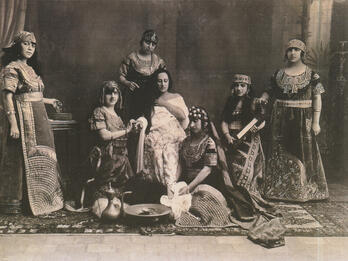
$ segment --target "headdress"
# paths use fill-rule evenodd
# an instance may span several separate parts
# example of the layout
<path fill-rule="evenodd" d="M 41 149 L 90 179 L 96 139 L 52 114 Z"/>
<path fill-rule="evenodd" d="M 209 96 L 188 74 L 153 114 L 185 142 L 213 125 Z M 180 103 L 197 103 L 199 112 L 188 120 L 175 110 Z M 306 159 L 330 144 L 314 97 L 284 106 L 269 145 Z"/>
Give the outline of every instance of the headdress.
<path fill-rule="evenodd" d="M 16 44 L 25 40 L 30 41 L 34 43 L 36 43 L 36 39 L 34 33 L 25 31 L 21 31 L 16 35 L 15 35 L 11 43 L 3 49 L 7 49 L 12 47 Z"/>
<path fill-rule="evenodd" d="M 289 41 L 286 47 L 286 51 L 287 50 L 290 48 L 297 48 L 304 52 L 306 52 L 306 47 L 305 43 L 300 40 L 296 39 L 293 39 Z"/>
<path fill-rule="evenodd" d="M 192 120 L 197 120 L 199 119 L 205 122 L 207 122 L 209 121 L 209 117 L 206 111 L 202 108 L 198 106 L 192 106 L 189 110 L 189 119 Z"/>
<path fill-rule="evenodd" d="M 250 85 L 251 83 L 251 78 L 249 76 L 241 74 L 235 74 L 233 77 L 233 83 L 245 83 Z"/>
<path fill-rule="evenodd" d="M 157 44 L 159 40 L 157 35 L 155 31 L 153 30 L 147 30 L 143 33 L 141 41 L 145 41 L 152 42 L 156 44 Z"/>
<path fill-rule="evenodd" d="M 117 82 L 113 81 L 104 81 L 101 86 L 100 94 L 99 99 L 100 104 L 102 107 L 105 103 L 105 95 L 115 91 L 115 90 L 117 91 L 119 95 L 119 99 L 117 103 L 120 108 L 121 108 L 122 104 L 122 95 L 121 90 Z"/>

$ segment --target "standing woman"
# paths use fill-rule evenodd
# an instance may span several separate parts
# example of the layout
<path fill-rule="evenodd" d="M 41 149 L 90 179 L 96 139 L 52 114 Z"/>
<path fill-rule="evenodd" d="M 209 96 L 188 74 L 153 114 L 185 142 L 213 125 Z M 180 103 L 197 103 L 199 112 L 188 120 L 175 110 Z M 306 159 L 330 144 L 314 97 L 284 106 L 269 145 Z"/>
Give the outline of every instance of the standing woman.
<path fill-rule="evenodd" d="M 43 98 L 44 85 L 41 79 L 39 67 L 37 60 L 36 41 L 34 34 L 30 32 L 21 31 L 14 39 L 10 47 L 3 49 L 5 53 L 1 60 L 4 67 L 1 73 L 1 92 L 3 105 L 0 109 L 3 120 L 0 141 L 0 213 L 21 213 L 23 207 L 34 215 L 46 214 L 61 209 L 63 205 L 63 195 L 60 183 L 60 176 L 55 149 L 53 133 L 49 123 L 44 103 L 57 106 L 58 100 L 54 99 Z"/>
<path fill-rule="evenodd" d="M 293 39 L 288 43 L 285 55 L 287 62 L 286 67 L 276 71 L 271 80 L 271 87 L 259 98 L 259 102 L 263 103 L 267 103 L 270 97 L 275 99 L 273 104 L 270 123 L 271 132 L 270 145 L 266 169 L 264 193 L 265 197 L 271 199 L 303 202 L 311 200 L 320 200 L 328 198 L 328 189 L 320 153 L 316 138 L 320 131 L 319 120 L 322 106 L 321 95 L 324 91 L 319 75 L 302 62 L 307 47 L 301 40 Z"/>
<path fill-rule="evenodd" d="M 154 53 L 158 43 L 158 36 L 154 30 L 146 30 L 143 34 L 140 43 L 140 50 L 131 52 L 122 62 L 120 68 L 120 75 L 119 80 L 126 88 L 125 107 L 127 119 L 135 119 L 139 117 L 143 114 L 145 89 L 153 73 L 159 69 L 164 69 L 166 66 L 164 60 Z"/>

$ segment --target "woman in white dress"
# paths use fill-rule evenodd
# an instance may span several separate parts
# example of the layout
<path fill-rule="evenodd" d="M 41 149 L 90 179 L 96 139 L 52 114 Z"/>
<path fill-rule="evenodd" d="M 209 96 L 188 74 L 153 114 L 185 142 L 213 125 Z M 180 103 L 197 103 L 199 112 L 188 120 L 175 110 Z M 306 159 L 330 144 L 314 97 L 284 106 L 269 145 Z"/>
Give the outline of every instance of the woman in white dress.
<path fill-rule="evenodd" d="M 144 165 L 143 174 L 146 179 L 157 182 L 165 186 L 169 195 L 171 186 L 177 181 L 177 170 L 179 162 L 179 149 L 182 142 L 186 138 L 185 130 L 189 124 L 188 114 L 188 110 L 182 96 L 176 93 L 172 92 L 172 82 L 170 74 L 167 70 L 161 69 L 154 73 L 152 89 L 150 89 L 147 98 L 145 116 L 148 122 L 147 133 L 145 140 L 144 151 Z"/>

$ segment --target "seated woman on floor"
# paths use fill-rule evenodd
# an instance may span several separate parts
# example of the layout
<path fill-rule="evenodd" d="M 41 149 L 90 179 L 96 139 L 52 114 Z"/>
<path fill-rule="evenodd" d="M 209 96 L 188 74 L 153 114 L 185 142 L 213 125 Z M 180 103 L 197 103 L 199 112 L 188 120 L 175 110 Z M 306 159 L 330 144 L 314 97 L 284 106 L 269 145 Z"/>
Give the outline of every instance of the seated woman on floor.
<path fill-rule="evenodd" d="M 189 123 L 190 134 L 183 142 L 180 154 L 180 158 L 181 164 L 179 164 L 178 172 L 177 176 L 180 176 L 180 180 L 184 181 L 189 185 L 180 190 L 179 194 L 191 193 L 199 184 L 208 184 L 216 188 L 219 188 L 219 181 L 215 169 L 217 165 L 217 155 L 216 146 L 214 140 L 209 136 L 208 131 L 209 125 L 208 127 L 209 120 L 207 112 L 203 108 L 194 106 L 190 108 L 189 113 L 190 125 Z"/>
<path fill-rule="evenodd" d="M 147 128 L 144 149 L 144 166 L 142 173 L 145 179 L 162 186 L 162 194 L 170 193 L 170 188 L 177 180 L 177 171 L 179 160 L 179 148 L 182 142 L 186 138 L 185 130 L 189 122 L 188 117 L 188 110 L 182 96 L 172 91 L 173 83 L 170 74 L 167 70 L 162 69 L 157 71 L 154 75 L 152 83 L 152 87 L 149 91 L 146 103 L 146 109 L 145 114 L 148 124 Z M 160 195 L 155 199 L 158 200 Z"/>
<path fill-rule="evenodd" d="M 94 164 L 95 172 L 95 180 L 96 186 L 94 196 L 94 204 L 91 211 L 99 217 L 107 205 L 107 198 L 106 191 L 111 188 L 115 191 L 116 197 L 120 199 L 127 182 L 134 176 L 127 154 L 127 134 L 141 127 L 139 121 L 131 120 L 126 127 L 122 120 L 115 111 L 115 106 L 119 109 L 122 102 L 120 89 L 118 85 L 115 81 L 106 81 L 101 85 L 99 100 L 100 106 L 94 109 L 92 116 L 89 120 L 91 129 L 97 136 L 98 144 L 91 150 L 91 160 Z"/>

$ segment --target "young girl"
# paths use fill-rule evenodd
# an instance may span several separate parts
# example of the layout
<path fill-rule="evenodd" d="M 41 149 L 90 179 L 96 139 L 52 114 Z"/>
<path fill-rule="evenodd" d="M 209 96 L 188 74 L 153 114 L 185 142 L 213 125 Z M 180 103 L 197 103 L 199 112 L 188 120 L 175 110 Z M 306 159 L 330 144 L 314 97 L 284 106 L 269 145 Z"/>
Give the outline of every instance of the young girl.
<path fill-rule="evenodd" d="M 263 128 L 265 124 L 262 120 L 263 109 L 257 107 L 252 94 L 251 83 L 251 79 L 248 75 L 236 74 L 234 76 L 233 83 L 231 87 L 231 95 L 228 99 L 223 111 L 221 127 L 227 144 L 227 155 L 226 155 L 230 170 L 233 174 L 235 184 L 245 188 L 256 201 L 263 201 L 260 192 L 260 183 L 265 170 L 265 160 L 260 138 L 258 131 Z M 236 135 L 254 118 L 262 119 L 240 140 L 236 139 Z"/>
<path fill-rule="evenodd" d="M 261 102 L 267 103 L 270 97 L 274 101 L 272 109 L 270 125 L 271 125 L 270 148 L 267 164 L 267 171 L 265 177 L 265 196 L 270 199 L 294 201 L 304 202 L 310 200 L 319 200 L 328 198 L 329 194 L 320 153 L 316 138 L 320 131 L 319 121 L 321 110 L 321 95 L 324 91 L 319 75 L 302 62 L 306 49 L 306 45 L 301 41 L 297 39 L 293 39 L 288 43 L 285 54 L 287 62 L 286 66 L 276 71 L 272 78 L 270 87 L 263 94 L 259 100 Z"/>
<path fill-rule="evenodd" d="M 22 31 L 17 34 L 8 48 L 4 48 L 4 54 L 0 62 L 4 67 L 0 74 L 1 91 L 0 96 L 0 213 L 19 213 L 26 209 L 34 215 L 48 214 L 63 208 L 63 196 L 60 179 L 60 175 L 55 148 L 53 132 L 46 113 L 45 104 L 50 104 L 55 107 L 59 101 L 51 98 L 44 98 L 43 94 L 45 87 L 42 80 L 38 61 L 37 44 L 34 34 L 30 32 Z"/>
<path fill-rule="evenodd" d="M 120 198 L 128 180 L 134 175 L 127 156 L 127 134 L 139 127 L 139 124 L 132 119 L 126 127 L 121 119 L 115 112 L 115 107 L 119 107 L 122 102 L 120 89 L 117 83 L 113 81 L 107 81 L 102 84 L 99 98 L 100 106 L 95 109 L 90 119 L 90 127 L 92 131 L 96 132 L 98 142 L 91 152 L 93 156 L 92 161 L 96 171 L 95 175 L 96 187 L 94 198 L 95 202 L 92 211 L 99 217 L 106 206 L 107 198 L 106 191 L 111 187 L 115 190 L 117 198 Z"/>
<path fill-rule="evenodd" d="M 140 50 L 131 52 L 122 62 L 120 68 L 120 75 L 119 80 L 126 88 L 126 104 L 125 108 L 127 112 L 128 119 L 140 117 L 143 113 L 144 107 L 144 96 L 146 92 L 145 88 L 154 72 L 160 69 L 164 69 L 166 65 L 163 59 L 156 54 L 154 52 L 158 44 L 159 39 L 157 33 L 151 29 L 144 32 L 140 41 Z"/>

